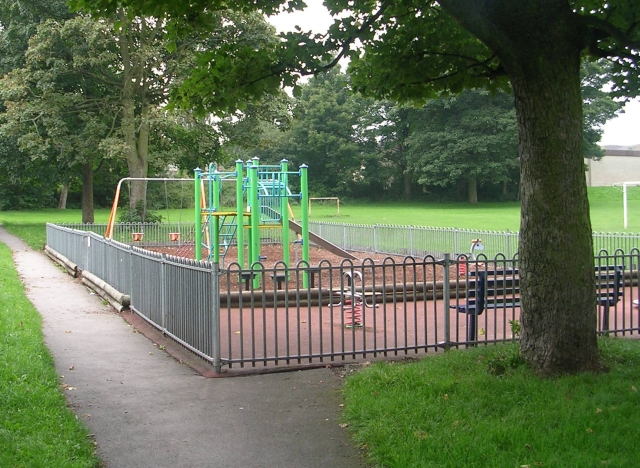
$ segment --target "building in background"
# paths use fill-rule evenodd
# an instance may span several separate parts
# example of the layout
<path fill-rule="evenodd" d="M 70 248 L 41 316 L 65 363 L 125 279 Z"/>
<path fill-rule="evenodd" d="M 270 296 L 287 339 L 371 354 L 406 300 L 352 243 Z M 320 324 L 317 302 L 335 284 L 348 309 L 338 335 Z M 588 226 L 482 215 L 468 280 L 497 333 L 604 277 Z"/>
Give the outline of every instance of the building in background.
<path fill-rule="evenodd" d="M 640 181 L 640 144 L 630 146 L 625 146 L 607 145 L 602 148 L 605 150 L 605 157 L 598 161 L 590 159 L 584 159 L 588 169 L 586 173 L 587 181 L 588 186 L 609 186 L 627 181 Z"/>

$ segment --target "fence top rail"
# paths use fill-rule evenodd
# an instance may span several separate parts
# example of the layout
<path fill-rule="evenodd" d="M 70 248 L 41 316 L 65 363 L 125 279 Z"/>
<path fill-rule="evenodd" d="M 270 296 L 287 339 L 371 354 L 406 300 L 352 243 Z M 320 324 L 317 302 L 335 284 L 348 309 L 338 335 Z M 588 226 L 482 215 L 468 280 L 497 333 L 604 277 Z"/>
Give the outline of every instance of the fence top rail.
<path fill-rule="evenodd" d="M 466 233 L 486 233 L 490 234 L 519 235 L 519 231 L 514 231 L 506 230 L 502 231 L 496 230 L 486 230 L 466 228 L 425 226 L 409 225 L 379 224 L 381 223 L 371 224 L 365 224 L 349 223 L 330 221 L 318 221 L 310 220 L 309 224 L 319 225 L 344 226 L 363 228 L 409 228 L 414 229 L 437 230 L 449 232 Z M 613 236 L 635 238 L 640 238 L 640 233 L 624 232 L 615 232 L 593 231 L 591 235 L 608 237 Z"/>
<path fill-rule="evenodd" d="M 370 228 L 409 228 L 414 229 L 437 230 L 449 232 L 468 233 L 482 233 L 512 235 L 518 235 L 520 231 L 511 231 L 507 229 L 503 231 L 497 230 L 486 230 L 466 228 L 425 226 L 409 225 L 379 224 L 380 223 L 372 224 L 344 223 L 325 221 L 318 221 L 310 220 L 309 224 L 347 227 Z M 613 236 L 629 238 L 640 238 L 640 233 L 609 231 L 593 231 L 592 236 L 607 237 Z M 81 226 L 91 228 L 106 226 L 108 223 L 49 223 L 48 221 L 47 225 L 65 228 L 72 228 L 77 226 Z M 178 222 L 169 223 L 165 222 L 149 223 L 128 223 L 115 223 L 124 226 L 133 225 L 156 225 L 177 224 Z M 182 221 L 181 224 L 188 224 L 194 221 Z"/>

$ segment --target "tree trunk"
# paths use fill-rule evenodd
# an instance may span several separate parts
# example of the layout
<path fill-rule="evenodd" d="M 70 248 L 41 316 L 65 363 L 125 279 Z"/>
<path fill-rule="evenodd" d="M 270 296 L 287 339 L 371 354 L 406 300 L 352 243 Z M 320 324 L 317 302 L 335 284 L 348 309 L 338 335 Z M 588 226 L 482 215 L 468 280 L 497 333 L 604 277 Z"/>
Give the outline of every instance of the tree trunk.
<path fill-rule="evenodd" d="M 474 2 L 470 0 L 442 0 L 441 5 L 467 29 L 478 37 L 497 54 L 511 81 L 515 99 L 519 131 L 519 147 L 521 166 L 521 221 L 519 254 L 521 283 L 521 354 L 533 369 L 543 375 L 598 369 L 597 329 L 593 245 L 582 150 L 582 106 L 579 71 L 580 53 L 584 46 L 585 32 L 565 0 L 533 0 L 525 2 Z"/>
<path fill-rule="evenodd" d="M 63 210 L 67 209 L 66 208 L 69 186 L 68 184 L 63 184 L 61 188 L 61 190 L 59 200 L 58 209 Z"/>
<path fill-rule="evenodd" d="M 477 180 L 475 176 L 470 176 L 468 179 L 467 184 L 468 198 L 468 202 L 471 204 L 477 204 L 478 200 L 477 191 Z"/>
<path fill-rule="evenodd" d="M 123 115 L 122 129 L 126 150 L 126 158 L 130 178 L 145 178 L 147 175 L 148 165 L 146 159 L 141 158 L 138 149 L 138 141 L 136 129 L 135 106 L 135 98 L 132 96 L 125 96 L 122 103 Z M 146 200 L 146 184 L 141 181 L 132 181 L 131 186 L 130 207 L 133 211 L 138 205 Z"/>
<path fill-rule="evenodd" d="M 403 170 L 404 193 L 405 202 L 406 201 L 410 201 L 411 200 L 412 192 L 412 180 L 411 175 L 408 169 Z"/>
<path fill-rule="evenodd" d="M 546 62 L 538 77 L 512 76 L 519 125 L 522 211 L 520 237 L 522 324 L 521 351 L 526 360 L 542 373 L 553 373 L 595 369 L 598 364 L 593 244 L 582 152 L 582 106 L 579 77 L 579 54 L 576 50 L 572 57 L 563 57 L 552 63 Z"/>
<path fill-rule="evenodd" d="M 82 223 L 89 224 L 94 224 L 94 212 L 93 189 L 93 170 L 91 164 L 88 162 L 83 164 L 82 177 Z"/>
<path fill-rule="evenodd" d="M 142 102 L 142 115 L 138 121 L 136 117 L 136 96 L 143 82 L 143 69 L 139 56 L 132 52 L 134 45 L 129 29 L 131 25 L 127 22 L 125 12 L 120 11 L 123 26 L 119 35 L 119 44 L 123 62 L 122 118 L 121 126 L 125 145 L 126 158 L 130 178 L 146 178 L 148 173 L 148 102 Z M 139 204 L 143 203 L 143 219 L 146 208 L 146 182 L 138 181 L 131 181 L 130 209 L 134 211 Z"/>

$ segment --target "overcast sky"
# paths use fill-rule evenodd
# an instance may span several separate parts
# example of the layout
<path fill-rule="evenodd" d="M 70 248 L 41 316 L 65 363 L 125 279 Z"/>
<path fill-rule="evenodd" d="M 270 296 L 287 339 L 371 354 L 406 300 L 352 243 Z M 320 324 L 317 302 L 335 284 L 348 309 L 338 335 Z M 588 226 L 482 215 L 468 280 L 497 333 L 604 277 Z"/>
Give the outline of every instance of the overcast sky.
<path fill-rule="evenodd" d="M 604 132 L 601 141 L 601 145 L 613 145 L 630 146 L 640 144 L 640 100 L 636 99 L 625 106 L 625 113 L 609 121 L 604 127 Z M 332 23 L 332 19 L 321 0 L 305 0 L 308 6 L 304 11 L 290 14 L 283 14 L 268 19 L 275 26 L 278 31 L 292 31 L 297 24 L 304 30 L 312 30 L 316 32 L 325 32 Z"/>

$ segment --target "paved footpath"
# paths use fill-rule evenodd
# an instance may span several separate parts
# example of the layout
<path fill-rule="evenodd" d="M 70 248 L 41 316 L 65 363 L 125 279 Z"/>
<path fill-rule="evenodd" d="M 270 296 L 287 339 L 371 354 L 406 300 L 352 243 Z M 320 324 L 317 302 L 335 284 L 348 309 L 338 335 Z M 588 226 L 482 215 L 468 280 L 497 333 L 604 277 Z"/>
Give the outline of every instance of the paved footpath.
<path fill-rule="evenodd" d="M 25 243 L 0 226 L 0 240 L 13 251 L 15 264 L 30 299 L 42 315 L 45 340 L 54 357 L 57 370 L 62 377 L 69 404 L 95 435 L 99 455 L 107 468 L 217 467 L 324 467 L 364 467 L 361 455 L 350 445 L 344 429 L 339 428 L 340 406 L 339 379 L 329 368 L 286 373 L 227 378 L 205 378 L 157 348 L 80 283 L 55 266 L 44 254 L 29 249 Z"/>

